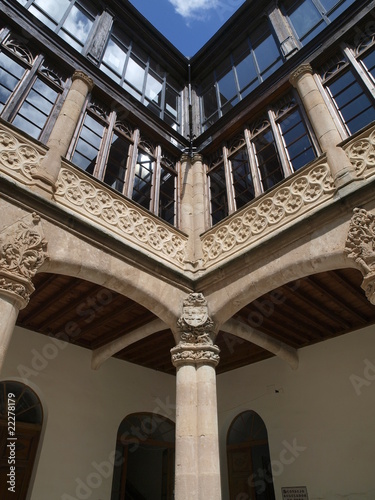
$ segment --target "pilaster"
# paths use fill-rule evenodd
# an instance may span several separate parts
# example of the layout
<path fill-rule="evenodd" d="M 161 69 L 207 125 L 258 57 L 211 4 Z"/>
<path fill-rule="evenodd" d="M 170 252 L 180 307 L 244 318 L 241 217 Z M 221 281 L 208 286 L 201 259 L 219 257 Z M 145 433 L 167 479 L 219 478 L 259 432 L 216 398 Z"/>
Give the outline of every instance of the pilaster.
<path fill-rule="evenodd" d="M 32 214 L 4 229 L 0 234 L 0 372 L 2 367 L 19 311 L 25 307 L 34 288 L 31 280 L 47 257 L 46 249 L 48 244 L 44 238 L 40 222 L 40 217 L 35 214 Z"/>
<path fill-rule="evenodd" d="M 177 370 L 176 391 L 176 443 L 175 496 L 176 500 L 189 500 L 194 497 L 200 500 L 220 500 L 221 492 L 217 414 L 216 383 L 215 368 L 219 361 L 219 349 L 213 342 L 215 337 L 214 324 L 208 315 L 207 303 L 202 293 L 191 293 L 183 304 L 183 313 L 177 324 L 178 344 L 171 351 L 173 363 Z"/>
<path fill-rule="evenodd" d="M 339 132 L 313 76 L 313 71 L 310 64 L 301 64 L 291 76 L 290 81 L 297 90 L 301 98 L 303 104 L 314 130 L 322 150 L 326 154 L 328 163 L 335 183 L 338 188 L 354 180 L 353 167 L 343 149 L 337 146 L 342 140 Z"/>

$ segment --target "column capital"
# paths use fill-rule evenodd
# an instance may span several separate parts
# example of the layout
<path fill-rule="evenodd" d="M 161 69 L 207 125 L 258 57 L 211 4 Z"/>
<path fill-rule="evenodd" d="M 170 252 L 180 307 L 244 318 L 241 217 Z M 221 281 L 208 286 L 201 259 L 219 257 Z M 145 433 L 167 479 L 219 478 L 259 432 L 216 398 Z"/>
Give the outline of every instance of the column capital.
<path fill-rule="evenodd" d="M 93 89 L 94 85 L 92 78 L 91 78 L 82 71 L 80 70 L 76 70 L 73 75 L 72 77 L 72 81 L 79 80 L 83 81 L 87 86 L 89 92 Z"/>
<path fill-rule="evenodd" d="M 303 64 L 302 64 L 290 75 L 289 80 L 291 84 L 292 84 L 295 88 L 301 76 L 308 74 L 312 75 L 313 74 L 313 70 L 310 64 L 306 63 L 305 63 Z"/>
<path fill-rule="evenodd" d="M 345 252 L 349 258 L 354 260 L 359 266 L 364 278 L 361 286 L 364 290 L 369 301 L 375 305 L 375 215 L 361 208 L 355 208 L 350 224 L 347 238 L 345 246 Z"/>
<path fill-rule="evenodd" d="M 39 268 L 48 257 L 47 251 L 47 243 L 43 234 L 40 217 L 34 213 L 27 216 L 8 227 L 4 228 L 0 235 L 0 294 L 10 299 L 16 303 L 19 309 L 25 308 L 34 289 L 31 279 L 33 278 Z"/>
<path fill-rule="evenodd" d="M 206 299 L 202 293 L 190 293 L 183 303 L 182 311 L 182 315 L 177 322 L 177 330 L 180 340 L 177 346 L 171 349 L 172 358 L 172 362 L 176 367 L 186 363 L 200 364 L 204 363 L 216 366 L 219 361 L 219 348 L 213 344 L 215 336 L 215 326 L 208 314 L 208 308 Z"/>
<path fill-rule="evenodd" d="M 203 155 L 199 153 L 194 153 L 192 158 L 191 159 L 192 166 L 195 163 L 199 162 L 203 163 Z"/>

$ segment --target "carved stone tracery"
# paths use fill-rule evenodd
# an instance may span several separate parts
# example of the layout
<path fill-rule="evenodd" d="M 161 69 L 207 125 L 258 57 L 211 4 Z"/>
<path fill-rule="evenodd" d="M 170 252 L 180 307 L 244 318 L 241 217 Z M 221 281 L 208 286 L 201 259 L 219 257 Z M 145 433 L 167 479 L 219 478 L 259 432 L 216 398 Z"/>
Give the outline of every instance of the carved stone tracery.
<path fill-rule="evenodd" d="M 208 315 L 208 311 L 207 302 L 202 293 L 191 293 L 183 303 L 183 311 L 182 315 L 177 322 L 177 329 L 180 336 L 180 340 L 177 346 L 171 349 L 172 359 L 172 363 L 177 367 L 182 364 L 189 363 L 197 364 L 201 363 L 217 365 L 219 361 L 219 348 L 213 342 L 215 336 L 214 323 Z"/>
<path fill-rule="evenodd" d="M 345 247 L 345 251 L 350 259 L 352 259 L 360 266 L 364 279 L 361 286 L 365 291 L 367 297 L 370 302 L 375 305 L 375 215 L 363 209 L 355 208 L 353 216 L 351 220 Z"/>
<path fill-rule="evenodd" d="M 20 308 L 26 307 L 30 295 L 34 290 L 31 280 L 34 276 L 47 257 L 47 243 L 44 237 L 40 222 L 40 217 L 34 213 L 6 228 L 0 234 L 0 294 L 7 295 L 18 301 Z"/>

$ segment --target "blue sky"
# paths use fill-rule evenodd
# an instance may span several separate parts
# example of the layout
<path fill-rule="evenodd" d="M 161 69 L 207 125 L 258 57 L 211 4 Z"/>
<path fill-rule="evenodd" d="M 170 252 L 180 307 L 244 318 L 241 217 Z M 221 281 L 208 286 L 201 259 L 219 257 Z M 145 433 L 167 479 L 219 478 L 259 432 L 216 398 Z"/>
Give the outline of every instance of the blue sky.
<path fill-rule="evenodd" d="M 133 5 L 171 42 L 186 56 L 191 57 L 207 42 L 226 21 L 244 2 L 244 0 L 129 0 Z"/>

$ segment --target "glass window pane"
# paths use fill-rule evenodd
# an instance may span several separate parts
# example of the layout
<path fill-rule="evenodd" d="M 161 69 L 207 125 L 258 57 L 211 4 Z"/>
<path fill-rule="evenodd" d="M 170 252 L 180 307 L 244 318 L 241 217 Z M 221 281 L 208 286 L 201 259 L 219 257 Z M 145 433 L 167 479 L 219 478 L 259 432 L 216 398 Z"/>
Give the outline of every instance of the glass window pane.
<path fill-rule="evenodd" d="M 101 123 L 93 118 L 89 115 L 86 116 L 81 132 L 72 160 L 76 164 L 82 169 L 92 174 L 94 170 L 97 158 L 105 128 Z"/>
<path fill-rule="evenodd" d="M 57 92 L 40 80 L 37 80 L 33 86 L 14 119 L 13 124 L 32 136 L 38 140 L 50 114 L 59 93 Z"/>
<path fill-rule="evenodd" d="M 362 58 L 362 62 L 366 69 L 372 76 L 375 80 L 375 49 L 372 49 L 370 53 L 368 53 Z"/>
<path fill-rule="evenodd" d="M 215 87 L 212 87 L 204 94 L 202 99 L 203 105 L 203 109 L 204 119 L 208 118 L 216 112 L 218 111 L 218 107 L 216 95 L 216 91 Z"/>
<path fill-rule="evenodd" d="M 260 172 L 264 192 L 269 189 L 284 178 L 284 174 L 282 168 L 281 163 L 274 140 L 273 135 L 271 131 L 266 131 L 257 135 L 252 141 Z"/>
<path fill-rule="evenodd" d="M 236 70 L 240 89 L 242 89 L 254 80 L 257 80 L 257 75 L 254 64 L 253 58 L 251 54 L 248 54 L 243 60 L 236 65 Z"/>
<path fill-rule="evenodd" d="M 167 86 L 166 91 L 165 106 L 165 110 L 176 119 L 178 118 L 178 94 L 171 89 Z"/>
<path fill-rule="evenodd" d="M 348 70 L 328 86 L 332 96 L 349 130 L 352 134 L 354 133 L 375 119 L 375 110 L 373 104 L 364 92 L 363 89 L 356 79 L 352 71 Z"/>
<path fill-rule="evenodd" d="M 273 65 L 279 60 L 279 66 L 281 63 L 281 57 L 278 48 L 274 39 L 272 35 L 270 34 L 259 43 L 254 49 L 254 51 L 261 74 L 268 68 Z"/>
<path fill-rule="evenodd" d="M 162 82 L 153 76 L 149 73 L 147 77 L 145 94 L 147 98 L 153 101 L 159 105 L 160 107 L 161 103 L 161 99 L 163 84 Z"/>
<path fill-rule="evenodd" d="M 286 2 L 287 7 L 287 13 L 294 28 L 300 40 L 302 40 L 307 33 L 320 23 L 322 19 L 321 15 L 311 0 L 304 0 L 301 2 Z"/>
<path fill-rule="evenodd" d="M 82 46 L 86 41 L 88 36 L 91 29 L 93 23 L 83 11 L 79 9 L 74 5 L 71 10 L 67 18 L 64 23 L 63 27 L 72 35 L 81 42 Z"/>
<path fill-rule="evenodd" d="M 217 169 L 209 174 L 210 178 L 211 207 L 212 224 L 215 224 L 224 218 L 228 215 L 228 206 L 226 185 L 225 178 L 224 166 L 220 165 Z"/>
<path fill-rule="evenodd" d="M 137 162 L 135 169 L 135 173 L 133 189 L 132 199 L 144 207 L 148 209 L 150 208 L 151 193 L 152 181 L 152 175 L 153 171 L 154 159 L 148 155 L 142 152 L 138 153 Z"/>
<path fill-rule="evenodd" d="M 236 95 L 237 91 L 234 74 L 232 70 L 228 73 L 218 81 L 219 92 L 222 106 L 228 101 Z"/>
<path fill-rule="evenodd" d="M 130 83 L 137 89 L 139 89 L 142 93 L 143 87 L 144 77 L 145 71 L 144 67 L 143 67 L 131 58 L 130 58 L 127 66 L 125 78 Z"/>
<path fill-rule="evenodd" d="M 126 58 L 126 53 L 124 49 L 117 44 L 112 40 L 110 40 L 105 51 L 103 59 L 103 63 L 109 67 L 113 71 L 119 75 L 122 75 L 122 73 Z M 101 69 L 105 69 L 103 67 L 102 63 Z"/>
<path fill-rule="evenodd" d="M 58 0 L 60 1 L 52 0 L 35 0 L 33 3 L 34 6 L 39 6 L 40 10 L 47 14 L 47 15 L 58 23 L 65 13 L 69 6 L 70 2 L 69 0 Z"/>
<path fill-rule="evenodd" d="M 22 66 L 6 55 L 2 51 L 0 54 L 0 69 L 1 67 L 0 76 L 0 111 L 2 110 L 7 101 L 9 97 L 16 88 L 20 80 L 24 74 L 26 70 Z"/>
<path fill-rule="evenodd" d="M 250 170 L 250 167 L 246 150 L 242 149 L 235 154 L 234 156 L 230 157 L 230 161 L 232 168 L 233 184 L 235 193 L 236 205 L 236 209 L 240 208 L 255 197 L 253 181 Z"/>
<path fill-rule="evenodd" d="M 113 135 L 112 142 L 108 158 L 104 178 L 104 182 L 118 191 L 123 192 L 124 182 L 129 149 L 129 143 L 121 134 L 114 133 Z"/>
<path fill-rule="evenodd" d="M 175 181 L 176 177 L 173 173 L 168 170 L 161 167 L 160 193 L 159 198 L 159 216 L 168 222 L 172 224 L 174 223 L 175 207 Z"/>

